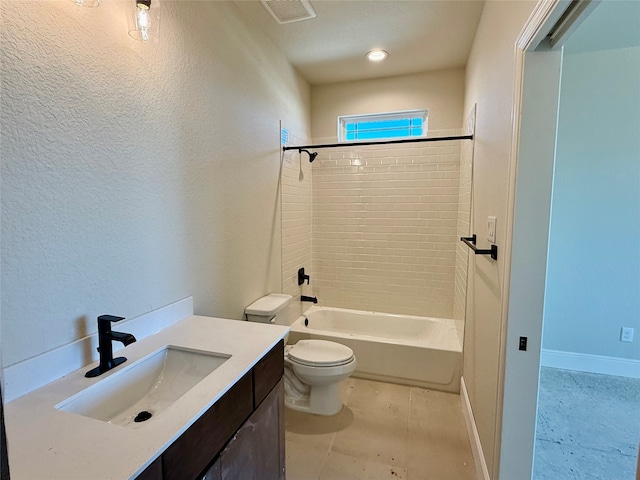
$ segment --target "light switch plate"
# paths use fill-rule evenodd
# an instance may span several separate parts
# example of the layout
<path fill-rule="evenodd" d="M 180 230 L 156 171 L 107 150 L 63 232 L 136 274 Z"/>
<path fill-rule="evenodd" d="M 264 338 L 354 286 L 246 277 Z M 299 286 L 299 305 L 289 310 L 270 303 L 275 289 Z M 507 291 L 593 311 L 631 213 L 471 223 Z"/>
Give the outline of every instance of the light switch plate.
<path fill-rule="evenodd" d="M 497 217 L 493 216 L 488 216 L 487 227 L 487 239 L 490 243 L 495 244 L 496 240 L 496 221 Z"/>

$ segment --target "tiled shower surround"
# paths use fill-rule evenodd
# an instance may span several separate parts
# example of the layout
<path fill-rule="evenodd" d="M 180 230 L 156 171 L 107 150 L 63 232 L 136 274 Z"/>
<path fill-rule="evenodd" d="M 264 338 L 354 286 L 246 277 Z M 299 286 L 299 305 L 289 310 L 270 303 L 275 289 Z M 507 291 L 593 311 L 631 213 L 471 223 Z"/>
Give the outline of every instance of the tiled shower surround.
<path fill-rule="evenodd" d="M 299 268 L 304 267 L 308 273 L 312 273 L 312 166 L 309 162 L 306 154 L 299 155 L 298 151 L 288 151 L 283 154 L 281 180 L 282 220 L 282 292 L 291 295 L 298 300 L 301 294 L 312 295 L 312 285 L 300 287 L 297 283 L 297 272 Z M 308 139 L 291 128 L 287 128 L 288 144 L 299 145 L 308 143 Z M 302 306 L 300 302 L 294 301 L 289 309 L 289 315 L 294 318 L 300 315 Z"/>
<path fill-rule="evenodd" d="M 472 182 L 472 167 L 474 143 L 471 141 L 461 141 L 459 197 L 458 218 L 457 217 L 456 252 L 455 289 L 454 298 L 453 317 L 458 323 L 460 338 L 462 338 L 462 323 L 465 318 L 466 295 L 469 248 L 459 240 L 460 237 L 472 235 L 470 222 L 471 218 Z M 475 122 L 475 110 L 469 117 L 469 122 Z M 469 124 L 468 131 L 473 131 L 473 124 Z"/>
<path fill-rule="evenodd" d="M 463 319 L 466 277 L 466 251 L 459 247 L 458 236 L 467 235 L 469 215 L 471 150 L 462 144 L 470 140 L 321 149 L 311 168 L 305 153 L 300 167 L 298 151 L 287 151 L 284 156 L 282 181 L 283 213 L 283 292 L 295 295 L 314 293 L 321 305 L 404 314 Z M 302 264 L 311 273 L 311 285 L 300 290 L 292 276 Z M 429 134 L 433 136 L 457 134 L 448 131 Z"/>

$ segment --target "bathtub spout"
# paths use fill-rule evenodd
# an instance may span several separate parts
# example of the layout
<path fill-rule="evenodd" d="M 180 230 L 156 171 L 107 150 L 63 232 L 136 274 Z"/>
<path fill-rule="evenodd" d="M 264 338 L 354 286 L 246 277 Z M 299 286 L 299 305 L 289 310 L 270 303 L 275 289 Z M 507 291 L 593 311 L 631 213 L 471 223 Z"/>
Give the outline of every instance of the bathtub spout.
<path fill-rule="evenodd" d="M 313 297 L 302 295 L 299 299 L 303 302 L 311 302 L 315 304 L 319 303 L 318 302 L 317 297 Z"/>

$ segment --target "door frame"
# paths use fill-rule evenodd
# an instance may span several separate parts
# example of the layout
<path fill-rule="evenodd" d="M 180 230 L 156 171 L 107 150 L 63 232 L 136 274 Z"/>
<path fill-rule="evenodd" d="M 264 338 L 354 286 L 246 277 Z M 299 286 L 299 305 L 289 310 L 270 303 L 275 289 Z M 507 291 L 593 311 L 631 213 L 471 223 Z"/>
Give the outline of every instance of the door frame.
<path fill-rule="evenodd" d="M 508 241 L 505 246 L 505 277 L 502 288 L 501 320 L 502 331 L 500 359 L 499 392 L 497 410 L 502 415 L 497 415 L 495 454 L 491 479 L 532 478 L 541 349 L 551 197 L 556 140 L 562 58 L 561 41 L 551 47 L 547 37 L 559 20 L 576 5 L 566 0 L 540 0 L 529 18 L 515 44 L 515 74 L 512 119 L 513 127 L 509 166 L 509 178 L 506 228 Z M 563 25 L 565 37 L 597 6 L 597 1 L 583 0 L 572 18 Z M 520 337 L 527 337 L 527 351 L 519 351 Z"/>

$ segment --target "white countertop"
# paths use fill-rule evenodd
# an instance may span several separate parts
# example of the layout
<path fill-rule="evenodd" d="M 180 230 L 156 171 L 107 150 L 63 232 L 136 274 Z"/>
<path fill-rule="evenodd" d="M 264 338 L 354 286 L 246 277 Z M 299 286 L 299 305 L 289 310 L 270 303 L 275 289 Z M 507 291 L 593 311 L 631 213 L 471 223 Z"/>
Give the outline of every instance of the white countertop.
<path fill-rule="evenodd" d="M 289 331 L 289 327 L 199 316 L 190 316 L 174 325 L 118 351 L 116 356 L 124 356 L 128 359 L 126 363 L 96 378 L 85 378 L 84 373 L 98 363 L 96 362 L 15 400 L 5 405 L 5 418 L 12 480 L 73 479 L 91 480 L 135 478 L 251 368 Z M 174 403 L 149 421 L 127 427 L 114 425 L 90 418 L 56 409 L 55 405 L 114 373 L 119 369 L 167 345 L 171 345 L 232 355 L 228 360 Z"/>

